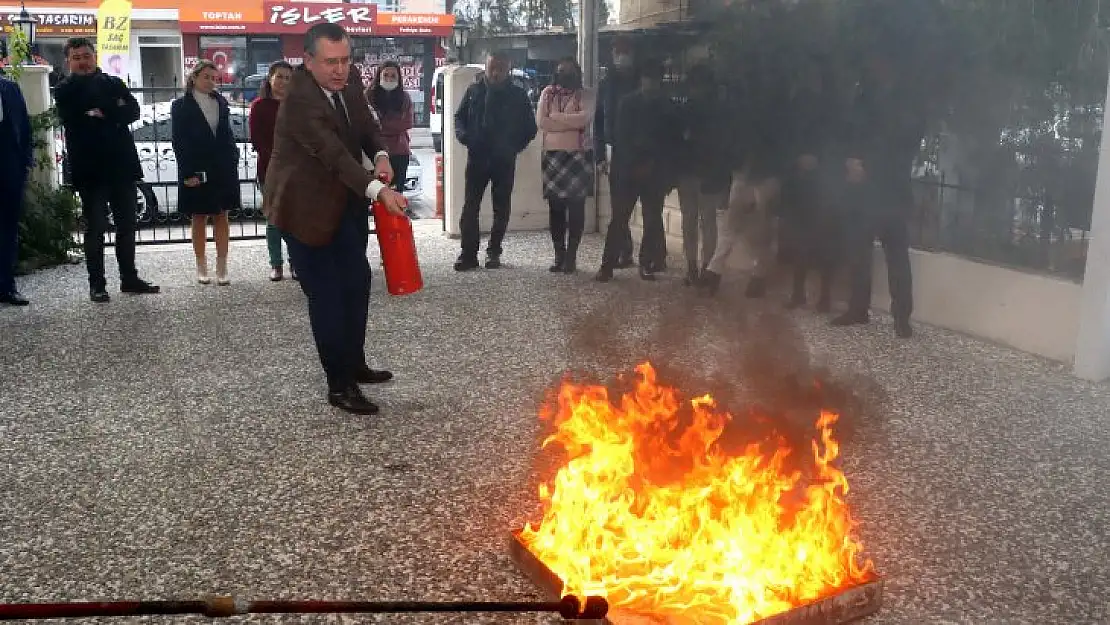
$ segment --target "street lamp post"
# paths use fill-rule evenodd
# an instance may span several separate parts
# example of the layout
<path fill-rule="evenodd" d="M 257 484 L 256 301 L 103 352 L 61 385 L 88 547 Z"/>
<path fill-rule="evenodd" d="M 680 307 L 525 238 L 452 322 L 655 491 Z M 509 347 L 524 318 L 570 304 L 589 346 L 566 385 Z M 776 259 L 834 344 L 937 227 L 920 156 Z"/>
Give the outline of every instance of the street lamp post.
<path fill-rule="evenodd" d="M 455 24 L 453 28 L 453 43 L 458 55 L 460 64 L 465 64 L 464 55 L 463 51 L 468 42 L 470 26 L 466 21 L 460 18 Z"/>
<path fill-rule="evenodd" d="M 13 32 L 19 32 L 21 33 L 29 51 L 32 50 L 36 42 L 36 23 L 26 9 L 24 4 L 21 0 L 21 10 L 17 18 L 11 21 Z M 33 54 L 29 54 L 29 58 L 22 60 L 27 64 L 35 64 Z M 13 53 L 9 42 L 9 54 Z"/>

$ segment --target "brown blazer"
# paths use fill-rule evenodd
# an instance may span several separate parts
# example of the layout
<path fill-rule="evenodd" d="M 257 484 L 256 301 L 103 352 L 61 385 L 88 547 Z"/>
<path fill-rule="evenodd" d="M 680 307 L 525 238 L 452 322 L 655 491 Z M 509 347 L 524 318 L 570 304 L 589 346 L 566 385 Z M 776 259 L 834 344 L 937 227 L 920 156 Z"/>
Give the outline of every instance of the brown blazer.
<path fill-rule="evenodd" d="M 350 152 L 341 133 L 339 114 L 303 64 L 294 70 L 285 101 L 279 109 L 274 132 L 274 143 L 263 191 L 263 210 L 269 222 L 308 246 L 324 246 L 332 240 L 352 192 L 363 198 L 369 184 L 374 178 Z M 352 65 L 350 79 L 342 94 L 353 130 L 363 151 L 371 159 L 386 148 L 377 123 L 372 117 L 362 87 L 359 70 Z"/>

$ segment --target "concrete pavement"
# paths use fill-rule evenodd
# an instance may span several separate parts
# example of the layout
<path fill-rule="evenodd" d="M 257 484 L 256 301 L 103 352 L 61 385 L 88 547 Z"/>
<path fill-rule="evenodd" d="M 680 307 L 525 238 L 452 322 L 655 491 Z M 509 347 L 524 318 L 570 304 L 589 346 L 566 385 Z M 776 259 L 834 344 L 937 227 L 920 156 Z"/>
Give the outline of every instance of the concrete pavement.
<path fill-rule="evenodd" d="M 886 606 L 869 624 L 1090 624 L 1110 622 L 1110 387 L 1079 382 L 1063 366 L 924 326 L 909 343 L 894 339 L 887 319 L 864 328 L 833 329 L 809 312 L 782 314 L 780 302 L 692 302 L 676 276 L 646 284 L 626 272 L 610 285 L 548 273 L 549 243 L 544 233 L 509 236 L 503 270 L 458 275 L 451 269 L 458 243 L 443 238 L 435 221 L 418 225 L 426 290 L 404 298 L 390 298 L 376 269 L 369 352 L 375 365 L 393 369 L 397 381 L 369 391 L 384 410 L 377 418 L 355 418 L 328 408 L 308 328 L 303 296 L 294 282 L 270 283 L 260 241 L 234 246 L 230 288 L 193 284 L 191 251 L 184 247 L 142 249 L 139 267 L 165 291 L 153 297 L 119 297 L 101 307 L 87 301 L 83 267 L 59 267 L 20 282 L 33 306 L 0 311 L 0 601 L 181 598 L 228 592 L 255 598 L 379 599 L 533 597 L 537 593 L 511 564 L 505 546 L 507 528 L 533 513 L 541 395 L 568 369 L 585 369 L 608 378 L 647 357 L 681 368 L 699 392 L 710 382 L 757 387 L 764 373 L 824 368 L 861 398 L 857 412 L 845 416 L 842 452 L 863 542 L 887 581 Z M 549 623 L 538 617 L 387 617 L 375 623 Z M 598 237 L 586 239 L 580 265 L 592 270 L 601 250 Z M 335 623 L 354 619 L 323 617 L 282 621 Z"/>

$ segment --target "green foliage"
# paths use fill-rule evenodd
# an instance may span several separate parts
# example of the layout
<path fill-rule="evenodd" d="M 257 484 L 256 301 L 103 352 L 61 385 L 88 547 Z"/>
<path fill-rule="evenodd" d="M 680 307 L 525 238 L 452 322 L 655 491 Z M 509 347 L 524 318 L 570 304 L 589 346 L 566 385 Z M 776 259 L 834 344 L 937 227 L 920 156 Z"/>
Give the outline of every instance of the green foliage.
<path fill-rule="evenodd" d="M 78 226 L 77 219 L 79 212 L 78 202 L 73 193 L 67 190 L 57 189 L 37 181 L 31 181 L 26 191 L 23 215 L 19 225 L 19 271 L 26 272 L 69 262 L 71 254 L 77 247 L 74 236 Z"/>
<path fill-rule="evenodd" d="M 8 37 L 8 54 L 9 52 L 8 64 L 4 71 L 14 80 L 18 80 L 22 73 L 22 66 L 27 60 L 31 59 L 31 54 L 30 45 L 26 38 L 21 31 L 13 28 Z"/>
<path fill-rule="evenodd" d="M 60 124 L 55 107 L 30 117 L 33 138 L 34 170 L 25 192 L 23 211 L 18 232 L 18 270 L 25 272 L 68 262 L 77 245 L 74 234 L 77 230 L 79 209 L 78 202 L 72 191 L 36 179 L 46 175 L 55 159 L 46 138 Z M 16 81 L 23 75 L 25 62 L 31 58 L 30 45 L 18 30 L 13 32 L 9 39 L 10 64 L 4 69 Z"/>

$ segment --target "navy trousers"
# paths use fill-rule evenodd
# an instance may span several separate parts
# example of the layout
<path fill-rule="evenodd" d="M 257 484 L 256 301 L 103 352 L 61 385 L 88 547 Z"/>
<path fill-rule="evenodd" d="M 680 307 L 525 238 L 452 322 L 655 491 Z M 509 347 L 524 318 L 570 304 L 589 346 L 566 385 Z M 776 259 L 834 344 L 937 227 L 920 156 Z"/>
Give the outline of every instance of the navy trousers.
<path fill-rule="evenodd" d="M 24 194 L 26 178 L 21 176 L 13 177 L 0 176 L 0 294 L 8 294 L 16 291 L 14 277 L 18 256 L 18 227 L 22 215 Z"/>
<path fill-rule="evenodd" d="M 371 282 L 371 272 L 366 253 L 369 235 L 368 212 L 365 203 L 352 200 L 332 241 L 325 245 L 316 247 L 306 245 L 287 233 L 283 233 L 292 266 L 296 267 L 300 285 L 307 298 L 310 322 L 320 360 L 326 374 L 330 391 L 342 390 L 356 384 L 356 373 L 365 366 L 365 343 Z"/>

